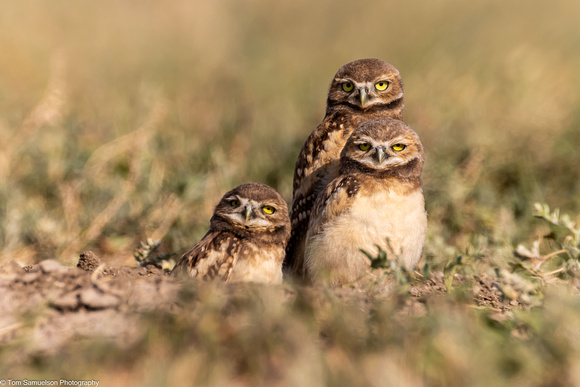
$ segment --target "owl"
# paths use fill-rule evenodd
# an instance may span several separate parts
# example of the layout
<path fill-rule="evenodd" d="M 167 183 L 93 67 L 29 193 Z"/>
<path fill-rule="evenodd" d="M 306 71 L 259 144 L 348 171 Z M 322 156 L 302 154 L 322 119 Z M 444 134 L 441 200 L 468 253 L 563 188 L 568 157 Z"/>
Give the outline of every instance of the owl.
<path fill-rule="evenodd" d="M 339 174 L 318 197 L 312 210 L 305 242 L 305 270 L 307 278 L 314 283 L 323 283 L 331 285 L 341 285 L 357 279 L 369 271 L 370 260 L 362 253 L 361 249 L 374 255 L 378 253 L 377 245 L 391 258 L 396 258 L 408 269 L 415 267 L 421 257 L 427 229 L 427 218 L 421 184 L 421 175 L 424 163 L 424 151 L 419 138 L 415 132 L 401 121 L 381 118 L 362 123 L 351 135 L 341 153 Z"/>
<path fill-rule="evenodd" d="M 206 235 L 189 251 L 183 255 L 172 271 L 172 275 L 184 274 L 204 280 L 220 279 L 227 282 L 242 281 L 269 283 L 282 283 L 282 265 L 285 253 L 285 249 L 290 233 L 290 224 L 287 205 L 281 196 L 272 188 L 263 184 L 249 183 L 238 186 L 224 195 L 215 209 L 210 222 L 210 228 Z"/>
<path fill-rule="evenodd" d="M 291 222 L 292 228 L 291 237 L 288 245 L 285 266 L 290 273 L 300 277 L 304 275 L 303 267 L 304 255 L 304 242 L 313 205 L 319 194 L 325 189 L 326 185 L 338 175 L 340 153 L 353 130 L 361 123 L 376 118 L 391 118 L 401 120 L 404 108 L 402 80 L 397 69 L 389 64 L 377 59 L 362 59 L 347 64 L 340 68 L 334 77 L 328 93 L 326 114 L 321 124 L 310 134 L 302 148 L 295 166 L 293 185 L 293 199 L 291 209 Z"/>

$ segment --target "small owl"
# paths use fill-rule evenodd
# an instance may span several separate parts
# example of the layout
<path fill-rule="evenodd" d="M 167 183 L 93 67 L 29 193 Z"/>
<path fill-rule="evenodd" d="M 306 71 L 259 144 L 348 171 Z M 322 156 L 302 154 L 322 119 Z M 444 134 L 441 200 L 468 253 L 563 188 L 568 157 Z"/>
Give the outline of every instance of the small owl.
<path fill-rule="evenodd" d="M 370 261 L 360 250 L 364 250 L 372 254 L 378 254 L 377 245 L 386 252 L 388 257 L 395 257 L 408 269 L 415 267 L 421 257 L 427 229 L 427 217 L 421 185 L 421 177 L 424 161 L 423 147 L 416 133 L 401 121 L 390 119 L 375 119 L 361 124 L 349 138 L 341 154 L 339 176 L 330 183 L 314 204 L 305 243 L 305 269 L 307 277 L 314 283 L 325 283 L 331 285 L 341 285 L 358 279 L 369 270 Z"/>
<path fill-rule="evenodd" d="M 310 134 L 302 148 L 295 166 L 293 185 L 293 198 L 291 210 L 292 233 L 287 249 L 285 265 L 289 271 L 299 276 L 303 276 L 304 242 L 313 204 L 326 185 L 338 175 L 340 154 L 347 140 L 355 128 L 363 122 L 377 118 L 392 118 L 401 120 L 404 108 L 402 80 L 397 69 L 389 64 L 377 59 L 362 59 L 347 64 L 340 68 L 334 77 L 328 93 L 326 114 L 321 124 Z"/>
<path fill-rule="evenodd" d="M 271 283 L 282 283 L 282 265 L 290 232 L 290 225 L 287 204 L 274 189 L 264 184 L 248 183 L 239 186 L 225 194 L 215 209 L 210 222 L 210 228 L 206 235 L 189 251 L 183 255 L 172 271 L 172 275 L 183 273 L 204 280 L 221 279 L 227 282 L 244 281 Z"/>

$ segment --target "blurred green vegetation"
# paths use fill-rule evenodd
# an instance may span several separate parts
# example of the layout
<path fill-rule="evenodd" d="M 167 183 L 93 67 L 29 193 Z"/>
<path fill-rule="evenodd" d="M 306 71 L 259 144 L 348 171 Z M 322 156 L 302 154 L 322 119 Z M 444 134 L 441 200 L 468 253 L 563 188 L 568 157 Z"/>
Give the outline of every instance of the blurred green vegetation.
<path fill-rule="evenodd" d="M 342 64 L 364 57 L 378 57 L 398 67 L 405 83 L 405 121 L 419 133 L 427 153 L 424 186 L 430 225 L 423 263 L 441 271 L 460 255 L 469 263 L 456 271 L 490 275 L 514 265 L 513 251 L 520 242 L 528 246 L 552 230 L 543 222 L 533 218 L 533 202 L 543 202 L 573 215 L 580 214 L 580 76 L 580 2 L 572 1 L 463 2 L 455 0 L 416 3 L 328 0 L 275 3 L 262 0 L 197 2 L 184 1 L 97 2 L 20 0 L 0 3 L 0 262 L 34 263 L 49 257 L 72 263 L 81 251 L 91 249 L 111 264 L 133 263 L 132 251 L 145 239 L 162 240 L 161 253 L 181 253 L 191 247 L 206 232 L 213 207 L 224 192 L 248 180 L 270 184 L 290 202 L 293 166 L 302 143 L 323 117 L 327 88 L 334 73 Z M 320 350 L 314 329 L 296 315 L 290 327 L 284 324 L 292 309 L 248 329 L 269 333 L 257 343 L 276 352 L 297 345 L 293 367 L 305 367 L 306 383 L 296 370 L 294 384 L 378 384 L 385 372 L 403 384 L 484 385 L 478 378 L 494 377 L 495 384 L 549 385 L 578 379 L 579 344 L 555 331 L 578 321 L 578 300 L 565 298 L 554 305 L 545 300 L 545 312 L 528 312 L 507 325 L 487 320 L 486 313 L 454 308 L 452 300 L 438 300 L 431 314 L 399 325 L 391 301 L 365 317 L 380 321 L 349 342 L 352 331 L 329 334 L 347 337 Z M 163 335 L 151 348 L 182 364 L 207 365 L 208 346 L 198 351 L 173 353 Z M 266 375 L 262 368 L 278 358 L 265 355 L 241 366 L 250 375 Z M 520 320 L 533 328 L 522 342 L 511 333 Z M 183 334 L 192 321 L 179 317 L 166 328 Z M 160 367 L 149 369 L 151 380 L 167 381 L 165 371 Z M 553 241 L 542 240 L 541 254 L 557 251 Z M 230 357 L 245 358 L 247 349 L 242 342 Z M 146 352 L 134 365 L 146 366 L 151 359 Z M 366 366 L 368 379 L 352 380 Z M 187 338 L 186 345 L 198 345 L 199 338 Z M 308 332 L 300 342 L 294 330 Z M 229 344 L 217 341 L 218 354 Z M 231 368 L 229 360 L 214 367 Z M 361 363 L 350 364 L 364 352 Z M 280 329 L 260 326 L 279 323 Z M 211 384 L 224 384 L 210 375 Z M 344 369 L 344 374 L 326 371 Z"/>

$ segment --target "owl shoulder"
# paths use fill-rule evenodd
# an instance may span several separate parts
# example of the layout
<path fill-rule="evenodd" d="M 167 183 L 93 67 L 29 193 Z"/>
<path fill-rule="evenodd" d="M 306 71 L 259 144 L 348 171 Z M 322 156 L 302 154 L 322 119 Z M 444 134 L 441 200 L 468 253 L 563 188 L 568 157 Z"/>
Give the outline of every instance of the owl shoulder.
<path fill-rule="evenodd" d="M 348 117 L 341 114 L 329 113 L 317 127 L 308 137 L 302 147 L 295 165 L 294 173 L 293 188 L 295 192 L 300 186 L 303 180 L 307 178 L 315 169 L 315 165 L 321 154 L 326 151 L 324 143 L 328 141 L 331 134 L 339 132 L 340 135 L 348 135 L 352 130 L 352 126 Z"/>
<path fill-rule="evenodd" d="M 208 280 L 219 278 L 226 280 L 228 279 L 235 262 L 240 245 L 240 241 L 231 233 L 222 231 L 214 231 L 210 230 L 195 246 L 183 255 L 172 271 L 172 275 L 187 274 L 192 277 Z"/>
<path fill-rule="evenodd" d="M 315 202 L 311 217 L 309 226 L 308 237 L 315 235 L 322 231 L 323 225 L 350 208 L 354 198 L 361 188 L 361 181 L 355 175 L 348 175 L 344 176 L 340 176 L 333 180 L 319 196 Z"/>

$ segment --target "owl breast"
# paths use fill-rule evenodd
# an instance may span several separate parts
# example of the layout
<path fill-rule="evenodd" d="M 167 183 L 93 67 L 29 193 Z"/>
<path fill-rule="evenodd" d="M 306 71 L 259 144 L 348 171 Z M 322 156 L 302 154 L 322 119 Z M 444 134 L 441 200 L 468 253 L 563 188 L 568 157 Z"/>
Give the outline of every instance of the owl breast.
<path fill-rule="evenodd" d="M 365 189 L 361 190 L 348 210 L 325 225 L 324 230 L 309 241 L 306 250 L 308 268 L 314 278 L 325 278 L 330 285 L 342 284 L 356 280 L 367 272 L 371 262 L 360 250 L 364 250 L 375 256 L 378 252 L 377 245 L 386 252 L 389 258 L 396 258 L 409 270 L 417 264 L 421 256 L 427 228 L 427 216 L 425 211 L 423 194 L 420 188 L 408 193 L 401 193 L 391 189 L 375 191 L 372 195 L 365 195 Z"/>
<path fill-rule="evenodd" d="M 277 246 L 265 246 L 260 247 L 253 243 L 246 243 L 240 250 L 239 255 L 235 263 L 230 276 L 227 282 L 235 282 L 239 281 L 250 282 L 259 282 L 277 284 L 282 283 L 283 276 L 281 267 L 284 256 L 284 249 Z"/>

